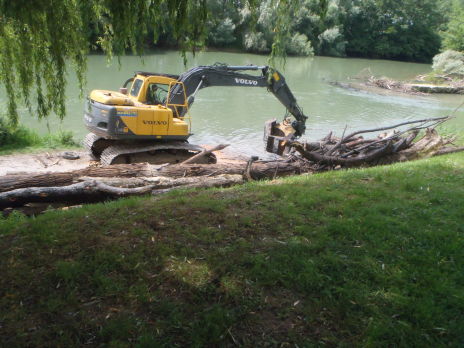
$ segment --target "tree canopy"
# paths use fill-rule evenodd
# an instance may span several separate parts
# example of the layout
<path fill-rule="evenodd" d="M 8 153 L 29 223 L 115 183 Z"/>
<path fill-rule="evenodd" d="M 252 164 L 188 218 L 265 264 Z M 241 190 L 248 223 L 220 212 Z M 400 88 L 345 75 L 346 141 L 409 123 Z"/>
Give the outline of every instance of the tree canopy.
<path fill-rule="evenodd" d="M 449 12 L 449 21 L 446 28 L 442 33 L 443 39 L 443 44 L 444 48 L 453 50 L 458 51 L 464 51 L 464 0 L 457 0 L 452 3 L 451 9 Z"/>

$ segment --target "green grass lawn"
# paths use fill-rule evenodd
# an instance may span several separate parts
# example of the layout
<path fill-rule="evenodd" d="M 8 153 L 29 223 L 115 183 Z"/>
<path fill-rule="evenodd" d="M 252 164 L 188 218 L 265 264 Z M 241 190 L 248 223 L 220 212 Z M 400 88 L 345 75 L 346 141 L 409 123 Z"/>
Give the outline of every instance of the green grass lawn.
<path fill-rule="evenodd" d="M 464 346 L 464 155 L 456 154 L 421 161 L 367 169 L 333 172 L 319 175 L 294 177 L 270 182 L 256 182 L 227 189 L 181 191 L 158 197 L 133 198 L 61 212 L 53 211 L 31 219 L 15 214 L 0 221 L 0 346 L 108 346 L 112 347 L 239 346 L 311 347 L 315 346 L 416 347 Z"/>

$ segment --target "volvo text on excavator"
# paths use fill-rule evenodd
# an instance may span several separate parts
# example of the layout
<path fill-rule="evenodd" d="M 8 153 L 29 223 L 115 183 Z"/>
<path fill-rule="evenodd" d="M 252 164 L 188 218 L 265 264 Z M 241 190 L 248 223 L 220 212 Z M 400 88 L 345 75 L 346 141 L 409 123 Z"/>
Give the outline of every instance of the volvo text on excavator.
<path fill-rule="evenodd" d="M 287 113 L 282 123 L 277 123 L 275 119 L 266 122 L 265 133 L 266 151 L 282 155 L 286 150 L 286 142 L 302 135 L 305 130 L 305 122 L 307 118 L 299 107 L 282 74 L 268 66 L 230 66 L 219 64 L 210 66 L 198 66 L 178 75 L 137 71 L 135 76 L 127 80 L 119 92 L 104 90 L 93 90 L 88 99 L 84 114 L 84 121 L 90 132 L 86 137 L 84 143 L 93 157 L 104 164 L 141 162 L 160 163 L 183 161 L 203 149 L 199 146 L 189 144 L 187 140 L 191 134 L 191 119 L 189 109 L 193 103 L 196 94 L 201 88 L 220 86 L 265 87 L 285 106 Z M 247 71 L 257 71 L 257 75 L 243 73 Z M 206 160 L 215 161 L 214 156 Z"/>

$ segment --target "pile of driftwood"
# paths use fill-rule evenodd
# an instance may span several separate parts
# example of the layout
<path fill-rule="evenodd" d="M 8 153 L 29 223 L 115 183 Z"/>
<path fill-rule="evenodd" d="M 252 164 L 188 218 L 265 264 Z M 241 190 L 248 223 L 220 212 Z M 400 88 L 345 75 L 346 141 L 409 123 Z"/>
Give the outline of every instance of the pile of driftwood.
<path fill-rule="evenodd" d="M 146 163 L 113 165 L 104 167 L 94 166 L 68 172 L 6 175 L 0 178 L 0 210 L 33 205 L 46 206 L 58 203 L 69 205 L 102 201 L 127 196 L 151 194 L 156 195 L 180 188 L 205 187 L 223 187 L 242 183 L 248 180 L 271 179 L 278 177 L 296 174 L 317 172 L 351 167 L 368 166 L 411 160 L 459 151 L 464 151 L 464 147 L 452 146 L 453 138 L 441 137 L 433 127 L 446 121 L 449 117 L 437 118 L 411 121 L 387 127 L 359 131 L 339 137 L 330 134 L 317 142 L 304 143 L 296 141 L 286 144 L 292 148 L 288 157 L 269 161 L 260 161 L 255 158 L 245 161 L 236 161 L 212 164 L 195 164 L 195 162 L 213 151 L 223 149 L 226 145 L 220 145 L 180 164 L 152 165 Z M 376 137 L 365 138 L 366 134 L 383 132 Z"/>
<path fill-rule="evenodd" d="M 329 170 L 341 167 L 347 167 L 368 166 L 406 161 L 449 153 L 463 151 L 463 147 L 453 146 L 454 137 L 441 137 L 434 128 L 452 117 L 443 117 L 409 121 L 391 126 L 357 131 L 340 138 L 334 137 L 331 133 L 319 142 L 307 143 L 293 142 L 292 147 L 300 153 L 303 157 L 316 165 L 313 169 L 324 170 Z M 383 132 L 372 138 L 364 138 L 364 134 Z M 411 124 L 411 127 L 398 130 Z M 420 133 L 420 139 L 415 141 Z"/>

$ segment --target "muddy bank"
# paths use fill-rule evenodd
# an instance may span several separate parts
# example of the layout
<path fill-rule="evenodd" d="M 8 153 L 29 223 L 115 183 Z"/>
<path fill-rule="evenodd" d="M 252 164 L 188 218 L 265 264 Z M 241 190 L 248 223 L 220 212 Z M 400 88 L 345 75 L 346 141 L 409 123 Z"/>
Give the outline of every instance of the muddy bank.
<path fill-rule="evenodd" d="M 29 154 L 15 154 L 0 156 L 0 177 L 11 174 L 42 173 L 46 173 L 65 172 L 82 169 L 92 166 L 98 165 L 98 162 L 94 161 L 86 151 L 84 149 L 71 152 L 80 157 L 74 160 L 63 158 L 63 154 L 67 151 L 62 151 L 54 150 L 45 152 Z M 226 149 L 215 152 L 218 162 L 223 162 L 232 163 L 236 161 L 245 161 L 248 159 L 246 156 L 232 152 L 233 151 Z M 205 144 L 203 147 L 207 149 L 213 147 Z"/>
<path fill-rule="evenodd" d="M 72 160 L 63 158 L 64 151 L 58 151 L 54 150 L 40 153 L 26 154 L 15 154 L 0 156 L 0 176 L 19 173 L 42 172 L 49 172 L 68 171 L 78 169 L 82 169 L 88 166 L 92 161 L 89 155 L 83 150 L 74 151 L 72 152 L 80 157 L 78 159 Z"/>

